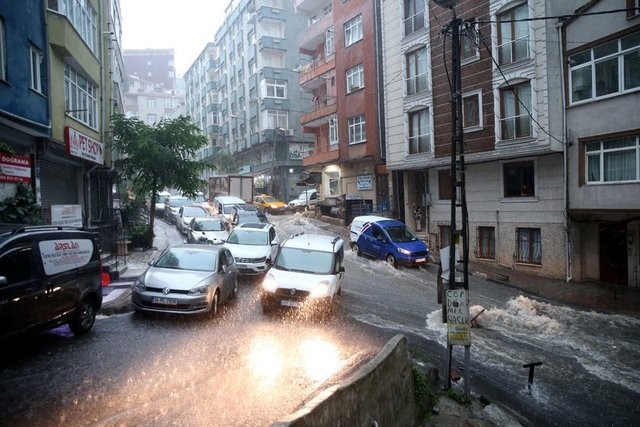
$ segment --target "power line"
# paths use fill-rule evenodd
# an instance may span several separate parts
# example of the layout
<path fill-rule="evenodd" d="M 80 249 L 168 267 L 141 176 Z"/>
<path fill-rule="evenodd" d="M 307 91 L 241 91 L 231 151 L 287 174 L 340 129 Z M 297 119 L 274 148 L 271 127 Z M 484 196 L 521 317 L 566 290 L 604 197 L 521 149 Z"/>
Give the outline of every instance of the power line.
<path fill-rule="evenodd" d="M 477 21 L 477 22 L 485 24 L 490 23 L 505 23 L 534 21 L 545 20 L 563 20 L 585 16 L 591 16 L 608 14 L 625 12 L 640 11 L 640 7 L 632 7 L 634 8 L 629 8 L 609 10 L 605 11 L 593 12 L 578 13 L 562 15 L 541 17 L 525 18 L 510 20 L 499 20 Z"/>

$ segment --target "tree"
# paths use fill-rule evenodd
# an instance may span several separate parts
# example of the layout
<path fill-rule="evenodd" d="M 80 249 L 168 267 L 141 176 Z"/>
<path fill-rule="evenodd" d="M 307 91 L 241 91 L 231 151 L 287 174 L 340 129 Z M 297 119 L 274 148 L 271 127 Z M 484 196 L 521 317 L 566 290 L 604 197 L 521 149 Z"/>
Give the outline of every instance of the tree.
<path fill-rule="evenodd" d="M 119 153 L 120 157 L 113 164 L 122 178 L 131 182 L 136 194 L 151 194 L 151 207 L 155 205 L 159 192 L 168 187 L 177 189 L 188 197 L 196 197 L 199 190 L 205 187 L 207 183 L 199 177 L 205 169 L 214 168 L 211 164 L 195 160 L 198 150 L 208 144 L 207 139 L 189 117 L 181 116 L 172 120 L 164 119 L 152 126 L 148 126 L 135 117 L 127 118 L 117 113 L 113 118 L 113 138 L 109 145 L 111 149 Z M 151 208 L 149 214 L 149 228 L 153 230 L 156 209 Z M 153 233 L 150 233 L 149 246 L 152 246 Z"/>

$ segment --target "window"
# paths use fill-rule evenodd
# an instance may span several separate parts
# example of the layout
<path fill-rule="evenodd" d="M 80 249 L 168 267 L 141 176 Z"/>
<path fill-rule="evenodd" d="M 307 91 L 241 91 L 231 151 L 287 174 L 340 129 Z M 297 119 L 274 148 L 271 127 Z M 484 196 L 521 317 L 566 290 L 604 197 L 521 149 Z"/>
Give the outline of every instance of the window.
<path fill-rule="evenodd" d="M 425 0 L 404 0 L 404 35 L 408 35 L 418 30 L 425 28 Z"/>
<path fill-rule="evenodd" d="M 30 59 L 31 73 L 30 88 L 38 93 L 42 93 L 43 90 L 42 85 L 43 70 L 44 64 L 42 51 L 32 46 L 30 48 Z"/>
<path fill-rule="evenodd" d="M 277 98 L 286 98 L 286 81 L 277 79 L 265 79 L 262 81 L 263 87 L 263 91 L 264 97 Z"/>
<path fill-rule="evenodd" d="M 356 90 L 364 87 L 364 68 L 362 64 L 356 66 L 347 70 L 346 73 L 347 93 L 350 93 Z"/>
<path fill-rule="evenodd" d="M 417 93 L 428 89 L 428 78 L 427 74 L 428 70 L 427 57 L 427 52 L 426 47 L 422 47 L 406 54 L 407 89 L 407 94 L 409 95 Z"/>
<path fill-rule="evenodd" d="M 335 53 L 334 34 L 334 28 L 332 27 L 325 31 L 325 56 L 327 56 L 331 55 Z"/>
<path fill-rule="evenodd" d="M 640 31 L 621 38 L 607 42 L 586 51 L 569 56 L 571 97 L 571 102 L 574 103 L 632 90 L 640 89 Z"/>
<path fill-rule="evenodd" d="M 164 102 L 165 104 L 165 108 L 171 109 L 172 107 L 173 109 L 173 98 L 165 98 Z"/>
<path fill-rule="evenodd" d="M 501 129 L 501 139 L 506 140 L 532 136 L 531 119 L 529 113 L 531 106 L 531 89 L 529 81 L 521 84 L 511 85 L 510 87 L 502 89 L 500 94 L 501 98 L 501 104 L 502 118 L 500 119 Z"/>
<path fill-rule="evenodd" d="M 535 197 L 535 166 L 533 161 L 523 161 L 503 164 L 504 197 Z"/>
<path fill-rule="evenodd" d="M 626 0 L 627 12 L 627 18 L 630 18 L 635 16 L 640 15 L 640 0 Z"/>
<path fill-rule="evenodd" d="M 465 94 L 462 96 L 463 114 L 463 126 L 464 130 L 472 130 L 481 129 L 483 125 L 482 118 L 482 91 L 478 91 L 470 94 Z"/>
<path fill-rule="evenodd" d="M 17 243 L 16 247 L 11 248 L 0 257 L 0 270 L 6 278 L 9 286 L 31 280 L 35 275 L 32 267 L 34 264 L 34 258 L 33 250 L 30 243 L 21 241 Z"/>
<path fill-rule="evenodd" d="M 495 259 L 495 231 L 494 227 L 478 227 L 477 232 L 477 254 L 478 258 L 491 259 Z"/>
<path fill-rule="evenodd" d="M 479 45 L 479 38 L 478 25 L 479 24 L 475 23 L 471 26 L 467 26 L 463 31 L 460 36 L 461 45 L 460 50 L 461 60 L 463 63 L 470 62 L 475 59 L 478 59 L 480 55 L 478 47 Z"/>
<path fill-rule="evenodd" d="M 68 64 L 65 64 L 65 112 L 75 119 L 95 129 L 98 129 L 98 88 Z"/>
<path fill-rule="evenodd" d="M 429 109 L 425 108 L 417 111 L 410 112 L 408 116 L 409 132 L 409 145 L 408 150 L 409 154 L 428 153 L 430 150 L 430 136 L 429 113 Z"/>
<path fill-rule="evenodd" d="M 97 14 L 90 1 L 86 0 L 58 0 L 58 1 L 48 1 L 48 8 L 55 10 L 61 14 L 65 15 L 75 29 L 93 53 L 97 53 Z"/>
<path fill-rule="evenodd" d="M 640 137 L 629 137 L 617 139 L 587 143 L 585 148 L 586 154 L 586 169 L 587 183 L 595 183 L 640 181 Z"/>
<path fill-rule="evenodd" d="M 451 184 L 452 186 L 451 177 L 451 171 L 448 169 L 438 170 L 438 190 L 439 194 L 438 195 L 440 200 L 451 200 Z"/>
<path fill-rule="evenodd" d="M 150 125 L 154 124 L 156 121 L 156 114 L 147 114 L 147 124 Z"/>
<path fill-rule="evenodd" d="M 0 18 L 0 80 L 7 80 L 6 69 L 7 62 L 6 61 L 6 56 L 5 27 L 4 20 Z"/>
<path fill-rule="evenodd" d="M 288 129 L 288 115 L 286 111 L 276 110 L 270 110 L 263 111 L 263 121 L 268 129 Z"/>
<path fill-rule="evenodd" d="M 366 141 L 365 122 L 365 118 L 364 114 L 362 114 L 357 116 L 348 118 L 349 144 L 354 144 L 364 142 Z"/>
<path fill-rule="evenodd" d="M 331 115 L 329 119 L 329 141 L 330 149 L 334 149 L 333 148 L 337 149 L 338 141 L 338 124 L 337 115 Z"/>
<path fill-rule="evenodd" d="M 499 64 L 501 65 L 513 63 L 529 57 L 528 41 L 529 35 L 529 25 L 527 21 L 517 21 L 528 18 L 528 7 L 527 2 L 523 4 L 500 14 L 498 14 L 497 19 L 499 21 L 498 28 L 499 45 L 498 50 Z"/>
<path fill-rule="evenodd" d="M 360 40 L 363 38 L 362 15 L 359 15 L 349 21 L 344 25 L 345 35 L 345 48 Z"/>
<path fill-rule="evenodd" d="M 155 108 L 156 104 L 156 99 L 154 98 L 148 98 L 147 97 L 146 102 L 147 107 L 151 108 Z"/>
<path fill-rule="evenodd" d="M 541 234 L 539 228 L 516 228 L 516 262 L 542 265 Z"/>

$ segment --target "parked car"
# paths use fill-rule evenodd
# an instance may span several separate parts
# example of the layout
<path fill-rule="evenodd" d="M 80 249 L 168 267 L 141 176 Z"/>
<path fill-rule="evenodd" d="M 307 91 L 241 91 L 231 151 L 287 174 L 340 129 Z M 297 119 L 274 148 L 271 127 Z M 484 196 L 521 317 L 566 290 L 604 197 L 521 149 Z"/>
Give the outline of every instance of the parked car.
<path fill-rule="evenodd" d="M 209 313 L 216 316 L 221 302 L 237 297 L 238 288 L 238 269 L 229 250 L 222 246 L 185 244 L 167 248 L 155 262 L 151 262 L 146 272 L 134 281 L 132 288 L 132 302 L 135 310 L 141 312 L 159 312 L 183 314 Z"/>
<path fill-rule="evenodd" d="M 215 212 L 219 214 L 224 216 L 226 221 L 229 222 L 231 221 L 232 210 L 234 206 L 241 205 L 246 205 L 245 201 L 238 197 L 232 196 L 216 196 L 213 201 L 213 205 Z"/>
<path fill-rule="evenodd" d="M 283 241 L 271 268 L 263 280 L 261 294 L 261 304 L 264 314 L 277 307 L 293 307 L 300 308 L 308 306 L 321 310 L 327 314 L 332 311 L 336 296 L 341 293 L 345 270 L 343 266 L 344 254 L 344 241 L 340 237 L 324 235 L 299 233 Z"/>
<path fill-rule="evenodd" d="M 165 220 L 171 224 L 176 224 L 176 219 L 178 212 L 179 208 L 183 206 L 196 205 L 200 205 L 206 208 L 206 202 L 202 194 L 194 198 L 189 198 L 182 196 L 175 195 L 173 196 L 169 196 L 168 200 L 165 204 Z"/>
<path fill-rule="evenodd" d="M 235 205 L 232 209 L 231 218 L 230 223 L 232 228 L 244 223 L 270 223 L 270 222 L 266 215 L 256 206 L 243 204 L 244 205 Z"/>
<path fill-rule="evenodd" d="M 253 223 L 244 223 L 234 228 L 224 245 L 230 250 L 233 255 L 241 275 L 264 275 L 269 268 L 270 263 L 275 257 L 279 241 L 273 224 Z"/>
<path fill-rule="evenodd" d="M 366 221 L 359 217 L 355 217 L 350 227 L 350 234 L 352 241 L 352 250 L 359 255 L 366 255 L 376 259 L 385 260 L 395 267 L 400 265 L 409 266 L 416 266 L 425 265 L 432 260 L 427 244 L 414 234 L 405 224 L 398 220 L 385 218 Z"/>
<path fill-rule="evenodd" d="M 206 209 L 200 205 L 193 205 L 191 206 L 181 206 L 178 210 L 176 221 L 176 228 L 183 234 L 187 234 L 189 225 L 192 218 L 197 217 L 210 217 L 210 212 Z"/>
<path fill-rule="evenodd" d="M 0 234 L 0 340 L 28 332 L 38 332 L 67 323 L 75 334 L 83 334 L 91 329 L 102 303 L 102 266 L 97 238 L 95 234 L 75 228 L 47 226 L 11 226 Z"/>
<path fill-rule="evenodd" d="M 302 210 L 306 211 L 310 209 L 314 209 L 315 206 L 318 201 L 318 194 L 317 190 L 313 189 L 303 191 L 297 199 L 291 200 L 288 204 L 289 208 L 296 210 Z"/>
<path fill-rule="evenodd" d="M 281 201 L 272 196 L 264 194 L 253 197 L 253 204 L 258 207 L 264 212 L 270 214 L 281 214 L 285 212 L 287 205 Z"/>
<path fill-rule="evenodd" d="M 164 215 L 165 206 L 170 196 L 170 192 L 163 191 L 157 194 L 157 198 L 154 206 L 155 214 L 158 215 Z"/>
<path fill-rule="evenodd" d="M 211 217 L 193 217 L 190 223 L 187 234 L 187 239 L 189 243 L 220 244 L 225 242 L 229 234 L 229 228 L 223 217 L 219 215 L 215 215 Z"/>

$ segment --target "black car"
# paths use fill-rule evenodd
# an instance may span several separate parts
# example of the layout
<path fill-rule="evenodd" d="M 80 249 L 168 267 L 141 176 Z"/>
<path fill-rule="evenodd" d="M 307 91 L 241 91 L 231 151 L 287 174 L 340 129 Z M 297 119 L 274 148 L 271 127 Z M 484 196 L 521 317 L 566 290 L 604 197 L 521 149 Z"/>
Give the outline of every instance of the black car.
<path fill-rule="evenodd" d="M 77 228 L 49 226 L 13 226 L 9 231 L 0 232 L 0 340 L 27 332 L 39 332 L 63 324 L 68 324 L 75 334 L 86 333 L 93 327 L 96 315 L 102 304 L 102 294 L 101 283 L 102 269 L 98 242 L 95 234 Z"/>
<path fill-rule="evenodd" d="M 262 210 L 252 205 L 237 205 L 232 209 L 231 218 L 231 224 L 233 228 L 241 224 L 246 223 L 270 223 L 267 217 Z"/>

